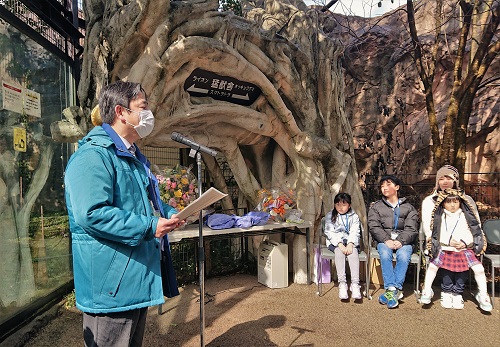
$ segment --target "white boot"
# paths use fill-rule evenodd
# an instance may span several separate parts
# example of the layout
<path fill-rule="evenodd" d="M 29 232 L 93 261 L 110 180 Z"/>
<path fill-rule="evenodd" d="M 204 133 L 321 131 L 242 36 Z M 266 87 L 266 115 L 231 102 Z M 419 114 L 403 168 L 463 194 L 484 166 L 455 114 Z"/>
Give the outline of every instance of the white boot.
<path fill-rule="evenodd" d="M 463 309 L 464 307 L 464 301 L 462 295 L 458 294 L 452 294 L 452 305 L 453 309 Z"/>
<path fill-rule="evenodd" d="M 441 292 L 441 299 L 440 303 L 443 308 L 449 309 L 453 307 L 453 302 L 452 293 Z"/>

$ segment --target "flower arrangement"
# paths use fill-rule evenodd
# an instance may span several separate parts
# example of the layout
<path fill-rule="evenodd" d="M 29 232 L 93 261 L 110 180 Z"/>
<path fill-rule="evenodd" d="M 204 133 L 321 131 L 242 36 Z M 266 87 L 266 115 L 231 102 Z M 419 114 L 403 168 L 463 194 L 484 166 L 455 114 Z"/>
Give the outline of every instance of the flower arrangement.
<path fill-rule="evenodd" d="M 284 221 L 289 211 L 291 211 L 296 204 L 295 201 L 295 197 L 293 191 L 291 190 L 286 193 L 281 191 L 278 189 L 262 189 L 258 191 L 259 206 L 257 206 L 257 210 L 268 212 L 270 215 L 272 220 L 279 221 Z"/>
<path fill-rule="evenodd" d="M 198 189 L 195 175 L 191 171 L 192 167 L 191 166 L 187 168 L 177 164 L 174 168 L 165 170 L 159 174 L 155 174 L 158 180 L 161 199 L 166 202 L 171 206 L 177 209 L 179 212 L 197 198 Z"/>

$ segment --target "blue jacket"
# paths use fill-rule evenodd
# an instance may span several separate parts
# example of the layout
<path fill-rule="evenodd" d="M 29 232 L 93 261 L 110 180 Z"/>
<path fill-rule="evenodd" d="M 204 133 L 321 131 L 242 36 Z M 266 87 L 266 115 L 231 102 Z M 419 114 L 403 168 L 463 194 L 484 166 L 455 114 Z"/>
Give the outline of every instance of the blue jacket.
<path fill-rule="evenodd" d="M 157 305 L 164 303 L 164 297 L 160 264 L 161 252 L 160 241 L 154 237 L 159 217 L 154 215 L 153 203 L 167 219 L 177 211 L 159 200 L 158 185 L 155 177 L 150 173 L 148 160 L 138 150 L 135 157 L 128 152 L 121 139 L 108 124 L 93 128 L 79 143 L 79 148 L 69 160 L 65 175 L 65 193 L 72 239 L 73 265 L 77 308 L 85 312 L 98 313 L 117 312 Z M 168 240 L 165 236 L 163 259 L 167 259 L 165 295 L 170 296 L 178 295 L 177 283 L 171 261 Z"/>

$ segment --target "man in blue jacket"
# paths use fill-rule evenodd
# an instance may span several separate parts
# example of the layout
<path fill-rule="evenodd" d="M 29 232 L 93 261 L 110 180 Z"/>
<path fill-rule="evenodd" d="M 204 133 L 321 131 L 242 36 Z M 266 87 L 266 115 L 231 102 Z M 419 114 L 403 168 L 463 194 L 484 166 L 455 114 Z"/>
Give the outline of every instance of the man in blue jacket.
<path fill-rule="evenodd" d="M 148 307 L 164 303 L 164 296 L 178 296 L 177 283 L 171 261 L 167 234 L 183 223 L 176 216 L 176 210 L 160 201 L 157 180 L 150 170 L 150 163 L 133 142 L 150 134 L 154 126 L 154 117 L 148 106 L 146 95 L 140 84 L 120 81 L 104 87 L 99 99 L 99 109 L 103 124 L 92 129 L 79 143 L 79 148 L 70 159 L 65 173 L 65 192 L 72 240 L 72 244 L 76 305 L 83 313 L 83 325 L 85 346 L 141 346 L 143 338 Z M 162 269 L 159 262 L 162 256 L 166 267 Z"/>

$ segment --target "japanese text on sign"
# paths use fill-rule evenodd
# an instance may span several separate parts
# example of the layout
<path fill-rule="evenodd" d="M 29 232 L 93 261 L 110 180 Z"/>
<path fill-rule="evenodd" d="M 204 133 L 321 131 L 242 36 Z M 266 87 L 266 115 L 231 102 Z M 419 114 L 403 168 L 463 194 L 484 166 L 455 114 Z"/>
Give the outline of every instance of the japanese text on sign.
<path fill-rule="evenodd" d="M 256 85 L 248 82 L 240 81 L 234 78 L 226 76 L 222 76 L 212 72 L 201 69 L 195 69 L 187 79 L 184 84 L 184 88 L 191 96 L 208 96 L 215 99 L 229 102 L 245 106 L 251 105 L 261 93 L 260 88 Z"/>
<path fill-rule="evenodd" d="M 10 111 L 40 118 L 41 116 L 41 105 L 40 94 L 34 91 L 18 86 L 6 81 L 2 81 L 2 108 Z"/>

